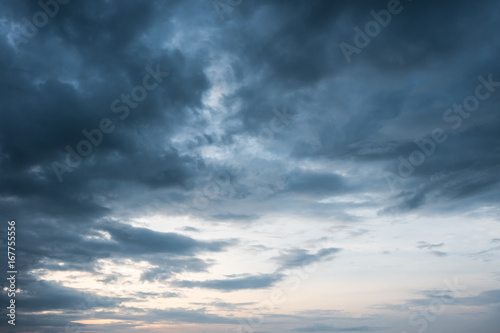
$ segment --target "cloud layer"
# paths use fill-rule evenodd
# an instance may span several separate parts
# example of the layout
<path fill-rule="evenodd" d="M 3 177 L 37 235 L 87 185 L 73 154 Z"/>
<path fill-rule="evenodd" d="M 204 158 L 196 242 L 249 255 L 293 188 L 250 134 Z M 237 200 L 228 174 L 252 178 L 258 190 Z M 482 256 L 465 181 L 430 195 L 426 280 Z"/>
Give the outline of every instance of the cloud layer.
<path fill-rule="evenodd" d="M 457 299 L 441 323 L 431 328 L 462 332 L 482 321 L 481 332 L 493 333 L 498 302 L 498 272 L 491 268 L 498 257 L 500 138 L 500 68 L 497 57 L 500 50 L 498 2 L 491 0 L 474 3 L 467 1 L 262 1 L 76 1 L 8 1 L 0 15 L 0 97 L 3 115 L 0 125 L 0 208 L 4 220 L 17 220 L 19 326 L 25 332 L 55 332 L 71 325 L 90 331 L 108 332 L 206 329 L 215 332 L 250 325 L 254 331 L 279 332 L 400 332 L 404 322 L 390 309 L 419 305 L 409 295 L 435 287 L 447 273 L 467 277 L 471 293 Z M 258 305 L 277 290 L 288 297 L 285 303 L 273 302 L 272 311 L 260 314 Z M 456 314 L 476 306 L 479 310 L 462 327 L 454 327 Z M 257 312 L 265 324 L 243 323 Z M 346 56 L 345 45 L 357 50 Z M 2 305 L 9 301 L 5 292 L 1 294 Z M 6 236 L 0 242 L 6 248 Z"/>

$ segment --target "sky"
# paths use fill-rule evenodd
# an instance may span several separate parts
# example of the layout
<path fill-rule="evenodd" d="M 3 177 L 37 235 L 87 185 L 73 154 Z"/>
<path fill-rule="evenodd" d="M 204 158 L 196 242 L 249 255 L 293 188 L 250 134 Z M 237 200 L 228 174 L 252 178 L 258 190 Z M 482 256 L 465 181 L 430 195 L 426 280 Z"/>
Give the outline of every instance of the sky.
<path fill-rule="evenodd" d="M 8 324 L 9 281 L 3 278 L 1 332 L 45 333 L 66 332 L 294 333 L 299 332 L 462 333 L 498 333 L 500 325 L 500 130 L 500 2 L 492 0 L 470 1 L 391 0 L 387 1 L 253 0 L 131 1 L 91 0 L 2 0 L 0 14 L 0 209 L 2 221 L 0 241 L 7 278 L 7 221 L 16 222 L 16 325 Z"/>

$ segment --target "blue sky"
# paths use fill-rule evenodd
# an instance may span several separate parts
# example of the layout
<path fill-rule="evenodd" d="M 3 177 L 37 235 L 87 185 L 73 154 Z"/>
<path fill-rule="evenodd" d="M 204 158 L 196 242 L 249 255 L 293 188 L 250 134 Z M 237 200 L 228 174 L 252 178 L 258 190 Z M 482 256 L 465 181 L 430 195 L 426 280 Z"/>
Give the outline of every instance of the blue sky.
<path fill-rule="evenodd" d="M 497 333 L 500 322 L 499 220 L 500 123 L 499 4 L 494 1 L 274 1 L 270 0 L 124 1 L 4 1 L 0 17 L 1 110 L 0 135 L 0 210 L 5 221 L 16 219 L 18 276 L 16 328 L 1 321 L 2 332 L 249 332 L 262 333 L 299 332 L 464 333 L 468 332 Z M 0 302 L 9 304 L 6 281 Z M 6 248 L 7 234 L 2 233 L 0 243 Z"/>

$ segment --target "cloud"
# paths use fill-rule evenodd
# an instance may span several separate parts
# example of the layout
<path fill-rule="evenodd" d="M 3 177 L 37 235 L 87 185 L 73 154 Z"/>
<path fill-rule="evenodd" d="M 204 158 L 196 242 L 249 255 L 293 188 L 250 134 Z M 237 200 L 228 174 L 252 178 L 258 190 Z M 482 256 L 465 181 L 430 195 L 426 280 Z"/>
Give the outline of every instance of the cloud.
<path fill-rule="evenodd" d="M 496 305 L 500 304 L 500 290 L 486 290 L 474 296 L 464 297 L 458 299 L 457 302 L 464 305 L 469 306 L 479 306 Z"/>
<path fill-rule="evenodd" d="M 430 251 L 430 253 L 436 256 L 440 257 L 447 256 L 447 253 L 440 251 Z"/>
<path fill-rule="evenodd" d="M 389 304 L 377 305 L 376 308 L 380 308 L 403 312 L 407 312 L 416 307 L 423 307 L 428 308 L 437 301 L 439 304 L 443 304 L 443 306 L 480 306 L 490 310 L 494 310 L 493 306 L 500 304 L 500 290 L 486 290 L 471 296 L 465 296 L 467 287 L 462 286 L 455 290 L 425 290 L 418 293 L 426 298 L 422 298 L 406 300 L 403 304 Z"/>
<path fill-rule="evenodd" d="M 283 279 L 285 275 L 279 274 L 260 274 L 256 275 L 252 275 L 240 277 L 225 279 L 198 281 L 175 281 L 172 283 L 174 286 L 186 288 L 202 288 L 219 290 L 224 291 L 229 291 L 249 289 L 259 289 L 268 288 L 272 286 Z"/>
<path fill-rule="evenodd" d="M 140 279 L 142 282 L 147 281 L 151 282 L 156 281 L 162 282 L 171 278 L 177 274 L 187 271 L 192 272 L 207 272 L 209 268 L 212 264 L 204 260 L 197 258 L 182 257 L 178 258 L 165 257 L 159 256 L 161 257 L 151 258 L 147 257 L 150 263 L 155 265 L 156 267 L 144 270 L 141 275 Z"/>
<path fill-rule="evenodd" d="M 256 302 L 240 302 L 236 303 L 232 302 L 224 302 L 219 299 L 212 302 L 206 303 L 192 303 L 190 304 L 196 305 L 200 305 L 206 307 L 208 306 L 213 307 L 227 311 L 238 311 L 247 307 L 257 304 Z"/>
<path fill-rule="evenodd" d="M 188 232 L 197 232 L 197 233 L 201 231 L 197 228 L 189 226 L 185 226 L 185 227 L 180 230 L 182 230 Z"/>
<path fill-rule="evenodd" d="M 168 233 L 156 232 L 146 228 L 138 228 L 125 225 L 121 225 L 114 223 L 110 223 L 102 225 L 102 230 L 108 232 L 111 236 L 111 240 L 121 245 L 120 253 L 126 253 L 128 252 L 136 254 L 160 253 L 191 254 L 200 251 L 209 251 L 216 252 L 221 251 L 231 243 L 226 241 L 208 242 L 197 241 L 193 238 L 173 233 Z M 113 245 L 107 245 L 112 249 Z"/>
<path fill-rule="evenodd" d="M 62 286 L 55 282 L 42 281 L 28 277 L 17 280 L 18 286 L 23 289 L 16 296 L 16 301 L 23 304 L 23 311 L 51 311 L 55 310 L 76 311 L 85 311 L 94 308 L 112 308 L 117 306 L 122 302 L 130 299 L 126 298 L 101 296 L 93 293 L 80 291 L 76 289 Z M 2 293 L 1 297 L 4 302 L 9 302 L 6 293 Z"/>
<path fill-rule="evenodd" d="M 168 265 L 168 272 L 178 272 L 191 269 L 195 271 L 205 270 L 208 264 L 201 260 L 194 257 L 197 253 L 208 252 L 221 252 L 235 241 L 199 241 L 189 237 L 174 233 L 163 233 L 144 228 L 138 228 L 117 222 L 106 222 L 89 225 L 78 225 L 63 229 L 56 233 L 51 233 L 49 227 L 52 223 L 40 221 L 40 223 L 29 230 L 21 230 L 20 233 L 29 237 L 30 243 L 19 248 L 27 259 L 20 259 L 19 265 L 27 265 L 24 269 L 44 268 L 52 270 L 79 270 L 95 272 L 98 268 L 96 260 L 110 258 L 128 258 L 136 260 L 147 260 L 156 265 Z M 59 245 L 55 248 L 51 245 L 55 243 Z M 109 239 L 102 235 L 108 234 Z M 57 263 L 64 262 L 62 266 Z"/>
<path fill-rule="evenodd" d="M 195 310 L 184 308 L 172 308 L 164 310 L 158 309 L 152 309 L 146 310 L 142 308 L 126 307 L 120 307 L 116 311 L 110 310 L 104 311 L 100 311 L 95 314 L 100 320 L 107 320 L 118 321 L 118 323 L 105 324 L 99 325 L 99 328 L 109 331 L 124 331 L 140 327 L 142 328 L 144 322 L 157 324 L 157 325 L 190 323 L 195 324 L 238 324 L 240 318 L 234 317 L 226 317 L 211 313 L 201 309 Z M 38 314 L 29 313 L 24 315 L 26 317 L 23 326 L 32 327 L 42 327 L 64 329 L 72 322 L 77 321 L 78 316 L 73 314 L 65 315 L 55 314 L 49 317 Z M 74 323 L 71 327 L 85 328 L 90 330 L 94 329 L 93 325 L 87 325 Z M 149 329 L 145 326 L 144 329 Z"/>
<path fill-rule="evenodd" d="M 430 250 L 436 248 L 441 247 L 445 244 L 444 243 L 432 244 L 422 241 L 418 243 L 417 248 L 425 248 Z"/>
<path fill-rule="evenodd" d="M 347 186 L 341 176 L 333 174 L 306 172 L 297 170 L 289 173 L 287 177 L 291 178 L 288 181 L 289 190 L 293 192 L 300 192 L 319 195 L 341 193 L 347 193 Z"/>
<path fill-rule="evenodd" d="M 447 256 L 447 253 L 443 252 L 444 251 L 432 250 L 436 248 L 440 248 L 445 244 L 443 243 L 433 244 L 422 241 L 420 241 L 417 246 L 417 248 L 422 249 L 426 249 L 430 252 L 429 253 L 435 256 L 442 257 Z"/>
<path fill-rule="evenodd" d="M 30 312 L 24 315 L 34 331 L 62 331 L 66 323 L 83 319 L 77 305 L 96 295 L 104 318 L 125 321 L 87 330 L 122 332 L 134 328 L 133 320 L 159 323 L 238 324 L 240 319 L 191 308 L 140 309 L 129 305 L 149 297 L 182 297 L 186 288 L 205 288 L 217 292 L 266 289 L 285 279 L 285 271 L 307 263 L 332 260 L 341 248 L 326 248 L 315 252 L 289 238 L 288 230 L 280 229 L 279 241 L 266 243 L 275 226 L 285 220 L 291 232 L 304 221 L 311 239 L 319 239 L 329 227 L 308 228 L 323 221 L 345 229 L 350 242 L 378 242 L 380 219 L 411 221 L 410 216 L 498 216 L 500 153 L 499 89 L 497 84 L 477 110 L 459 118 L 461 125 L 455 129 L 442 117 L 455 103 L 462 104 L 475 93 L 479 75 L 500 81 L 499 47 L 499 3 L 495 1 L 402 1 L 403 10 L 347 64 L 338 43 L 354 43 L 354 25 L 364 29 L 372 14 L 387 7 L 385 1 L 244 1 L 220 22 L 211 2 L 156 1 L 98 1 L 70 1 L 26 42 L 19 43 L 24 21 L 42 9 L 37 2 L 12 1 L 5 4 L 0 15 L 0 98 L 3 118 L 0 124 L 0 209 L 5 217 L 19 221 L 17 252 L 22 292 L 18 295 Z M 128 273 L 122 270 L 108 271 L 105 264 L 126 266 L 135 272 L 133 284 L 160 289 L 106 297 L 82 287 L 73 289 L 57 276 L 89 276 L 99 287 L 122 284 Z M 223 261 L 228 250 L 245 250 L 252 247 L 256 265 L 248 268 L 249 275 L 215 276 L 217 263 L 225 273 L 235 268 Z M 78 163 L 69 151 L 90 140 L 85 133 L 97 128 L 104 117 L 116 127 Z M 401 157 L 409 162 L 414 151 L 422 151 L 425 160 L 390 188 L 384 174 L 398 175 Z M 143 99 L 139 94 L 151 67 L 170 73 Z M 419 255 L 447 256 L 444 243 L 418 242 Z M 473 259 L 495 260 L 498 238 L 489 239 L 491 248 L 469 250 Z M 465 304 L 496 305 L 494 290 L 460 300 Z M 443 128 L 448 139 L 429 148 L 429 141 L 435 128 Z M 60 183 L 53 168 L 54 161 L 70 166 Z M 342 328 L 308 321 L 302 329 L 333 330 Z M 262 265 L 276 264 L 278 272 L 258 274 Z M 269 263 L 267 248 L 283 252 Z M 147 216 L 165 216 L 165 220 L 157 224 Z M 375 326 L 339 325 L 345 330 Z M 220 309 L 231 303 L 224 298 L 217 302 Z M 42 310 L 62 312 L 43 316 Z M 0 246 L 6 247 L 6 237 L 0 237 Z M 203 280 L 196 280 L 194 273 L 203 273 Z M 455 235 L 470 232 L 459 227 Z M 369 230 L 373 238 L 361 237 Z"/>
<path fill-rule="evenodd" d="M 366 332 L 382 330 L 382 328 L 365 326 L 350 327 L 342 328 L 338 328 L 331 325 L 325 324 L 316 324 L 311 326 L 298 328 L 294 329 L 294 331 L 303 332 Z"/>
<path fill-rule="evenodd" d="M 286 269 L 291 269 L 299 267 L 303 267 L 311 264 L 315 262 L 332 260 L 334 255 L 342 250 L 339 248 L 324 248 L 313 254 L 304 249 L 297 249 L 285 250 L 280 256 L 274 258 L 280 266 L 279 270 Z"/>
<path fill-rule="evenodd" d="M 239 214 L 228 213 L 224 214 L 217 214 L 212 216 L 213 219 L 217 221 L 235 221 L 250 222 L 258 219 L 259 217 L 258 215 L 252 214 Z"/>

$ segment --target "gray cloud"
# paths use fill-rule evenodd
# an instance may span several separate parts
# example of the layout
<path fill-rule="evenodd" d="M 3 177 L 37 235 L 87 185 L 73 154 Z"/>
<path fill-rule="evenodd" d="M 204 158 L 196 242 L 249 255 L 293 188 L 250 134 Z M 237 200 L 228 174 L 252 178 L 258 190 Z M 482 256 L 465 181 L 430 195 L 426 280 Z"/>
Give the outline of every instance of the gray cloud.
<path fill-rule="evenodd" d="M 420 241 L 417 246 L 417 248 L 425 248 L 429 250 L 436 248 L 442 247 L 444 244 L 445 243 L 432 244 L 422 241 Z"/>
<path fill-rule="evenodd" d="M 313 254 L 304 249 L 291 249 L 286 251 L 279 256 L 274 258 L 278 263 L 280 267 L 279 269 L 290 269 L 300 267 L 304 267 L 311 264 L 315 262 L 332 260 L 334 255 L 342 250 L 339 248 L 324 248 Z"/>
<path fill-rule="evenodd" d="M 224 291 L 229 291 L 249 289 L 257 289 L 268 288 L 272 286 L 277 282 L 281 281 L 285 277 L 281 274 L 259 274 L 257 275 L 253 275 L 214 280 L 196 281 L 174 281 L 173 284 L 178 287 L 193 288 L 197 287 L 200 288 L 214 289 Z"/>
<path fill-rule="evenodd" d="M 161 282 L 183 288 L 205 288 L 221 291 L 268 288 L 286 277 L 280 273 L 256 274 L 201 281 L 179 280 L 179 273 L 209 272 L 217 260 L 208 258 L 239 244 L 240 234 L 230 239 L 211 239 L 206 232 L 216 222 L 249 226 L 270 221 L 277 215 L 286 214 L 320 222 L 336 220 L 352 237 L 364 235 L 367 229 L 352 226 L 365 218 L 357 213 L 370 208 L 378 211 L 379 217 L 404 216 L 409 212 L 432 212 L 449 215 L 485 210 L 497 217 L 499 161 L 500 95 L 496 83 L 478 110 L 458 119 L 462 124 L 455 130 L 442 114 L 474 93 L 480 75 L 500 81 L 497 1 L 402 1 L 403 11 L 347 65 L 338 43 L 354 41 L 354 26 L 362 27 L 372 18 L 369 11 L 385 9 L 388 1 L 244 1 L 220 22 L 210 1 L 90 1 L 73 1 L 59 7 L 59 12 L 16 52 L 14 45 L 22 32 L 23 17 L 31 18 L 41 9 L 35 0 L 6 2 L 0 15 L 0 104 L 3 116 L 0 126 L 0 212 L 18 221 L 18 267 L 23 271 L 21 300 L 26 311 L 61 310 L 63 314 L 51 317 L 31 313 L 24 316 L 34 330 L 59 331 L 67 322 L 82 319 L 76 307 L 92 294 L 40 279 L 35 271 L 86 272 L 106 284 L 121 283 L 122 275 L 102 273 L 100 259 L 146 261 L 153 267 L 143 270 L 138 283 Z M 67 149 L 87 139 L 82 131 L 96 128 L 102 118 L 109 118 L 117 128 L 59 182 L 51 163 L 66 163 Z M 435 128 L 442 128 L 448 136 L 413 172 L 390 188 L 384 175 L 397 172 L 402 156 L 406 161 Z M 204 226 L 186 226 L 178 232 L 192 232 L 194 237 L 130 226 L 130 220 L 154 214 L 167 216 L 186 215 Z M 148 312 L 133 317 L 158 321 L 163 317 L 176 322 L 234 324 L 238 320 L 192 309 L 174 309 Z M 296 247 L 274 258 L 280 269 L 293 269 L 307 262 L 331 260 L 340 248 L 323 249 L 315 253 Z M 136 106 L 127 105 L 126 96 L 156 65 L 170 74 Z M 443 243 L 418 242 L 417 247 L 437 257 L 446 256 Z M 495 292 L 487 292 L 462 301 L 466 304 L 494 305 Z M 491 261 L 499 247 L 493 246 L 470 256 Z M 102 308 L 120 308 L 121 298 L 100 298 Z M 115 100 L 130 113 L 126 119 L 119 119 L 123 111 L 113 113 L 112 104 Z M 337 326 L 313 325 L 302 329 L 341 331 Z M 285 106 L 290 115 L 284 120 L 272 111 Z M 272 140 L 258 139 L 263 129 L 272 129 Z M 107 326 L 120 332 L 130 328 L 129 323 Z M 208 204 L 204 208 L 194 207 L 201 194 Z M 373 326 L 350 326 L 362 331 Z M 106 318 L 127 318 L 115 313 Z M 219 175 L 230 175 L 222 184 Z M 1 237 L 0 243 L 5 249 L 6 237 Z"/>
<path fill-rule="evenodd" d="M 377 331 L 382 330 L 382 328 L 365 326 L 350 327 L 342 328 L 338 328 L 331 325 L 325 324 L 316 324 L 311 326 L 298 328 L 294 329 L 294 331 L 303 332 L 364 332 Z"/>

